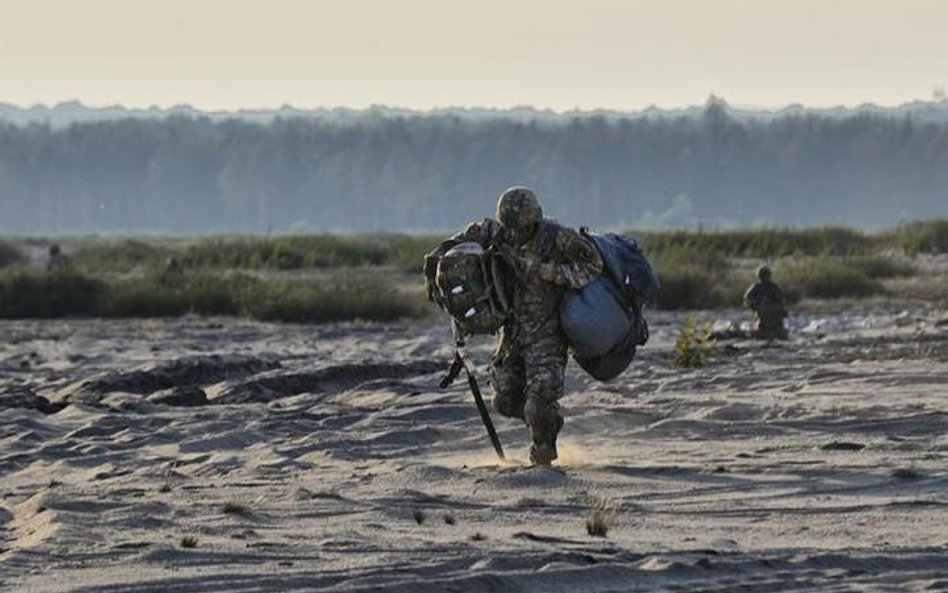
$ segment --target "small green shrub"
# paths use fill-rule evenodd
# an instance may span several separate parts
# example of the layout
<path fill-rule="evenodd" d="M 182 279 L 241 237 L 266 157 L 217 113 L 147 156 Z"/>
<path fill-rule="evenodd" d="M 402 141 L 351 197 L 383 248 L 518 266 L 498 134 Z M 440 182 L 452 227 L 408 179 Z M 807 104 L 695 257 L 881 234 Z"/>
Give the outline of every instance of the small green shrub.
<path fill-rule="evenodd" d="M 180 541 L 180 547 L 188 549 L 197 548 L 197 539 L 192 536 L 184 536 Z"/>
<path fill-rule="evenodd" d="M 695 316 L 688 316 L 684 322 L 675 343 L 674 354 L 674 365 L 679 368 L 700 368 L 705 366 L 713 351 L 714 344 L 710 337 L 711 329 L 711 324 L 707 323 L 700 327 Z"/>

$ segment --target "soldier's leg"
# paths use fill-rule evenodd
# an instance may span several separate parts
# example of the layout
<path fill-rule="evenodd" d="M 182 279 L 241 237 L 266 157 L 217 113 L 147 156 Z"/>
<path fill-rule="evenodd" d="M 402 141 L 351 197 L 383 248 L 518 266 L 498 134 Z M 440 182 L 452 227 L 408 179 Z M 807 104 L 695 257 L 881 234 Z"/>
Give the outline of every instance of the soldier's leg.
<path fill-rule="evenodd" d="M 500 414 L 509 417 L 524 418 L 525 386 L 524 360 L 522 354 L 512 340 L 504 338 L 495 353 L 491 367 L 491 381 L 494 391 L 493 406 Z"/>
<path fill-rule="evenodd" d="M 541 465 L 548 465 L 557 458 L 556 439 L 564 423 L 558 400 L 564 393 L 565 370 L 567 359 L 567 349 L 565 339 L 557 332 L 553 335 L 549 335 L 544 339 L 537 339 L 524 348 L 524 359 L 526 376 L 524 418 L 530 432 L 532 440 L 530 455 L 532 462 Z"/>

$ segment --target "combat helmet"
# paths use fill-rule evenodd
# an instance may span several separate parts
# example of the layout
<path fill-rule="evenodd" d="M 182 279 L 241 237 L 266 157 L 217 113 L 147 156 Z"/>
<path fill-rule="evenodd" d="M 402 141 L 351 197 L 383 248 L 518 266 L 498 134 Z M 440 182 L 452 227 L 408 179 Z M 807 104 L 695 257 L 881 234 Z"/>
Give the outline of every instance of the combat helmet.
<path fill-rule="evenodd" d="M 436 301 L 452 317 L 465 335 L 496 333 L 506 320 L 509 307 L 509 298 L 505 292 L 500 270 L 496 262 L 497 255 L 484 250 L 480 245 L 474 242 L 462 242 L 446 252 L 438 261 L 435 280 L 438 292 Z"/>
<path fill-rule="evenodd" d="M 502 233 L 514 244 L 523 244 L 532 237 L 543 218 L 543 212 L 534 192 L 529 188 L 521 186 L 514 186 L 504 191 L 499 198 L 495 217 L 502 227 Z"/>
<path fill-rule="evenodd" d="M 757 276 L 760 282 L 769 282 L 772 278 L 772 271 L 769 266 L 763 265 L 757 268 Z"/>

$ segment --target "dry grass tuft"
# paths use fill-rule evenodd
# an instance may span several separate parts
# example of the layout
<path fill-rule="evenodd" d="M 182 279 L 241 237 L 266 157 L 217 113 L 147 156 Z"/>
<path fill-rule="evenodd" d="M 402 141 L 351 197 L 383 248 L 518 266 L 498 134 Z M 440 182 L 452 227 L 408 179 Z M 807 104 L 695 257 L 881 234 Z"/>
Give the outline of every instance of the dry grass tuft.
<path fill-rule="evenodd" d="M 604 499 L 599 499 L 594 502 L 586 519 L 586 528 L 588 535 L 596 537 L 606 537 L 610 529 L 617 524 L 617 511 L 614 504 Z"/>

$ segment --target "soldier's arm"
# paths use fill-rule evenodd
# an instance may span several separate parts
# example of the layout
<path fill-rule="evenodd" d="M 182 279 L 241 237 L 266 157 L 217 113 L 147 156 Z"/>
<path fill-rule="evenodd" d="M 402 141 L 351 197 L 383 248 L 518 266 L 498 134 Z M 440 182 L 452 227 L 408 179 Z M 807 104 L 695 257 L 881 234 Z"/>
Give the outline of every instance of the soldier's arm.
<path fill-rule="evenodd" d="M 759 284 L 755 284 L 749 287 L 744 296 L 744 302 L 747 307 L 753 310 L 757 309 L 759 302 Z"/>
<path fill-rule="evenodd" d="M 566 286 L 575 290 L 581 289 L 600 275 L 603 267 L 603 263 L 599 252 L 591 242 L 575 230 L 563 227 L 556 235 L 556 247 L 564 256 L 566 261 L 562 264 L 544 263 L 539 265 L 537 273 L 541 279 L 562 286 Z"/>

